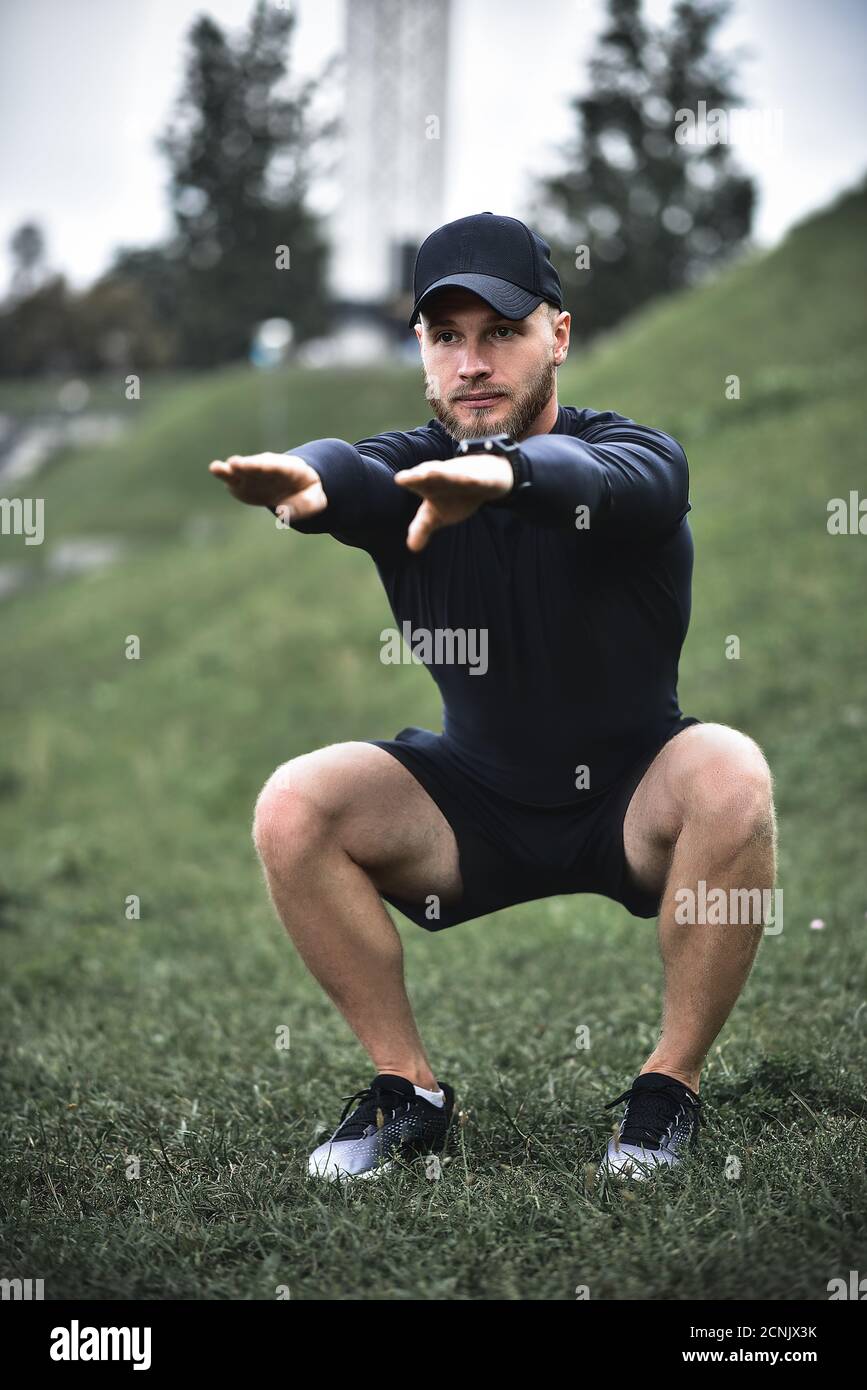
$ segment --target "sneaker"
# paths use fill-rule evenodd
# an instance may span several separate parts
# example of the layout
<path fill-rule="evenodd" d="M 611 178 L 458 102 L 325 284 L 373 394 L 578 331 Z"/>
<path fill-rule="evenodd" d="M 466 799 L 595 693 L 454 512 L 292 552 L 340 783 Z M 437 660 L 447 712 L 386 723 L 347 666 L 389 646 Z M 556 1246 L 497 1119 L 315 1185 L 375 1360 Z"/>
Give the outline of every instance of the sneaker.
<path fill-rule="evenodd" d="M 661 1073 L 652 1072 L 639 1075 L 628 1090 L 607 1105 L 606 1110 L 625 1101 L 626 1111 L 617 1136 L 611 1138 L 600 1171 L 612 1176 L 643 1179 L 652 1175 L 655 1169 L 675 1166 L 682 1162 L 687 1150 L 697 1144 L 701 1101 L 686 1085 Z"/>
<path fill-rule="evenodd" d="M 454 1105 L 454 1090 L 444 1082 L 437 1083 L 446 1096 L 443 1105 L 438 1107 L 417 1094 L 411 1081 L 397 1075 L 381 1074 L 376 1076 L 369 1087 L 349 1097 L 338 1127 L 330 1139 L 316 1148 L 308 1159 L 308 1174 L 334 1181 L 376 1176 L 393 1168 L 397 1159 L 407 1160 L 421 1153 L 435 1153 L 443 1148 Z M 350 1115 L 350 1109 L 354 1101 L 360 1102 Z"/>

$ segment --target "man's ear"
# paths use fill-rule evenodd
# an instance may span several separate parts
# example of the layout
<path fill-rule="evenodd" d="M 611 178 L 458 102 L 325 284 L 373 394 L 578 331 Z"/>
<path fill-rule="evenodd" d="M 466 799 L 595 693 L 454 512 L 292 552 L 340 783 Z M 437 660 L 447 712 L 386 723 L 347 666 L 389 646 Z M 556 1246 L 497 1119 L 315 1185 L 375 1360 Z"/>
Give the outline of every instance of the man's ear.
<path fill-rule="evenodd" d="M 555 342 L 558 328 L 565 331 L 565 341 L 555 348 L 555 363 L 558 367 L 567 357 L 570 340 L 571 314 L 567 311 L 561 311 L 552 324 L 555 335 Z"/>

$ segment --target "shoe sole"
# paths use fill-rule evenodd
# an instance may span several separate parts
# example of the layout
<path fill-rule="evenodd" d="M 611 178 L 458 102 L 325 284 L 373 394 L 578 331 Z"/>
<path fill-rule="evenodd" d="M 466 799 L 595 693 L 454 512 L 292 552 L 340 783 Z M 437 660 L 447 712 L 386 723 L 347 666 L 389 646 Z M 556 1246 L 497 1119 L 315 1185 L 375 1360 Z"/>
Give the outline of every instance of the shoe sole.
<path fill-rule="evenodd" d="M 410 1148 L 402 1157 L 402 1163 L 391 1159 L 378 1164 L 372 1168 L 358 1173 L 350 1173 L 342 1170 L 330 1171 L 308 1167 L 307 1176 L 333 1182 L 350 1182 L 383 1176 L 392 1172 L 399 1167 L 406 1166 L 429 1156 L 436 1156 L 444 1151 L 452 1121 L 450 1116 L 449 1125 L 441 1143 L 434 1148 L 428 1147 L 416 1150 Z"/>
<path fill-rule="evenodd" d="M 633 1155 L 628 1155 L 621 1166 L 615 1166 L 606 1155 L 598 1166 L 598 1174 L 613 1180 L 647 1180 L 653 1178 L 661 1171 L 671 1171 L 681 1168 L 686 1160 L 687 1155 L 677 1157 L 672 1161 L 643 1160 Z"/>
<path fill-rule="evenodd" d="M 360 1173 L 351 1173 L 340 1170 L 332 1171 L 323 1171 L 319 1169 L 308 1169 L 307 1178 L 317 1179 L 328 1182 L 348 1183 L 379 1178 L 394 1170 L 396 1166 L 392 1160 Z"/>

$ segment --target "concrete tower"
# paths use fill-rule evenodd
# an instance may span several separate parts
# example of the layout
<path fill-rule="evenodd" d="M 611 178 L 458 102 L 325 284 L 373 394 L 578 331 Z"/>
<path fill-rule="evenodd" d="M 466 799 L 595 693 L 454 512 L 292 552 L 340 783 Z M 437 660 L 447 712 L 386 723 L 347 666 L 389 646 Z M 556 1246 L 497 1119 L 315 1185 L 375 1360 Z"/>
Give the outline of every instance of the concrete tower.
<path fill-rule="evenodd" d="M 408 315 L 411 308 L 411 277 L 415 251 L 428 232 L 443 220 L 448 46 L 451 0 L 346 0 L 344 151 L 340 176 L 341 194 L 332 225 L 331 290 L 338 302 L 343 356 L 365 357 L 395 341 L 388 325 Z"/>

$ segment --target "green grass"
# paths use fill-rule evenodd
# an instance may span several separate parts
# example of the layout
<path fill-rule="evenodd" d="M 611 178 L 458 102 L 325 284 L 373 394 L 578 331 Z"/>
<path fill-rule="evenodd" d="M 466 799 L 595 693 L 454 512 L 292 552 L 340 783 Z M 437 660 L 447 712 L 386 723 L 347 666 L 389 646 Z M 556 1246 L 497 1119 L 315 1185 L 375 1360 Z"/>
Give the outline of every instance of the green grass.
<path fill-rule="evenodd" d="M 410 1170 L 351 1191 L 311 1186 L 303 1177 L 306 1153 L 371 1070 L 356 1042 L 299 963 L 270 913 L 248 835 L 253 800 L 277 762 L 329 742 L 390 735 L 407 722 L 439 728 L 436 690 L 421 669 L 380 665 L 378 631 L 391 620 L 370 560 L 329 540 L 277 532 L 263 515 L 235 506 L 205 472 L 209 458 L 335 435 L 350 438 L 427 419 L 416 370 L 253 373 L 243 369 L 151 386 L 147 413 L 119 446 L 67 459 L 41 477 L 49 538 L 36 556 L 16 537 L 2 539 L 4 558 L 35 566 L 41 579 L 0 609 L 4 724 L 16 730 L 0 761 L 0 938 L 3 1029 L 2 1274 L 45 1278 L 47 1298 L 270 1298 L 285 1284 L 294 1298 L 572 1299 L 579 1284 L 595 1298 L 827 1299 L 827 1280 L 865 1266 L 865 926 L 864 809 L 867 798 L 867 538 L 826 534 L 827 500 L 863 483 L 867 332 L 863 251 L 867 200 L 862 193 L 801 227 L 770 257 L 742 265 L 718 283 L 658 305 L 560 378 L 561 401 L 617 410 L 678 433 L 690 455 L 697 561 L 692 625 L 681 668 L 683 710 L 742 728 L 761 742 L 776 775 L 785 930 L 765 940 L 747 990 L 707 1061 L 705 1145 L 689 1169 L 649 1188 L 613 1189 L 587 1179 L 612 1124 L 604 1105 L 628 1084 L 654 1042 L 661 990 L 654 926 L 595 896 L 544 900 L 431 937 L 401 919 L 412 997 L 437 1070 L 457 1087 L 462 1116 L 438 1182 Z M 43 570 L 49 547 L 76 534 L 121 536 L 129 548 L 111 571 L 58 585 Z M 124 918 L 129 894 L 141 897 L 141 921 Z M 575 1051 L 576 1025 L 590 1027 L 590 1050 Z M 728 635 L 740 636 L 741 660 L 724 659 Z M 141 638 L 141 660 L 124 659 L 128 635 Z M 289 1052 L 274 1048 L 279 1026 L 291 1028 Z M 740 400 L 724 396 L 729 375 L 740 376 Z M 730 1154 L 743 1165 L 738 1181 L 724 1176 Z M 140 1179 L 126 1179 L 129 1158 L 140 1159 Z"/>

